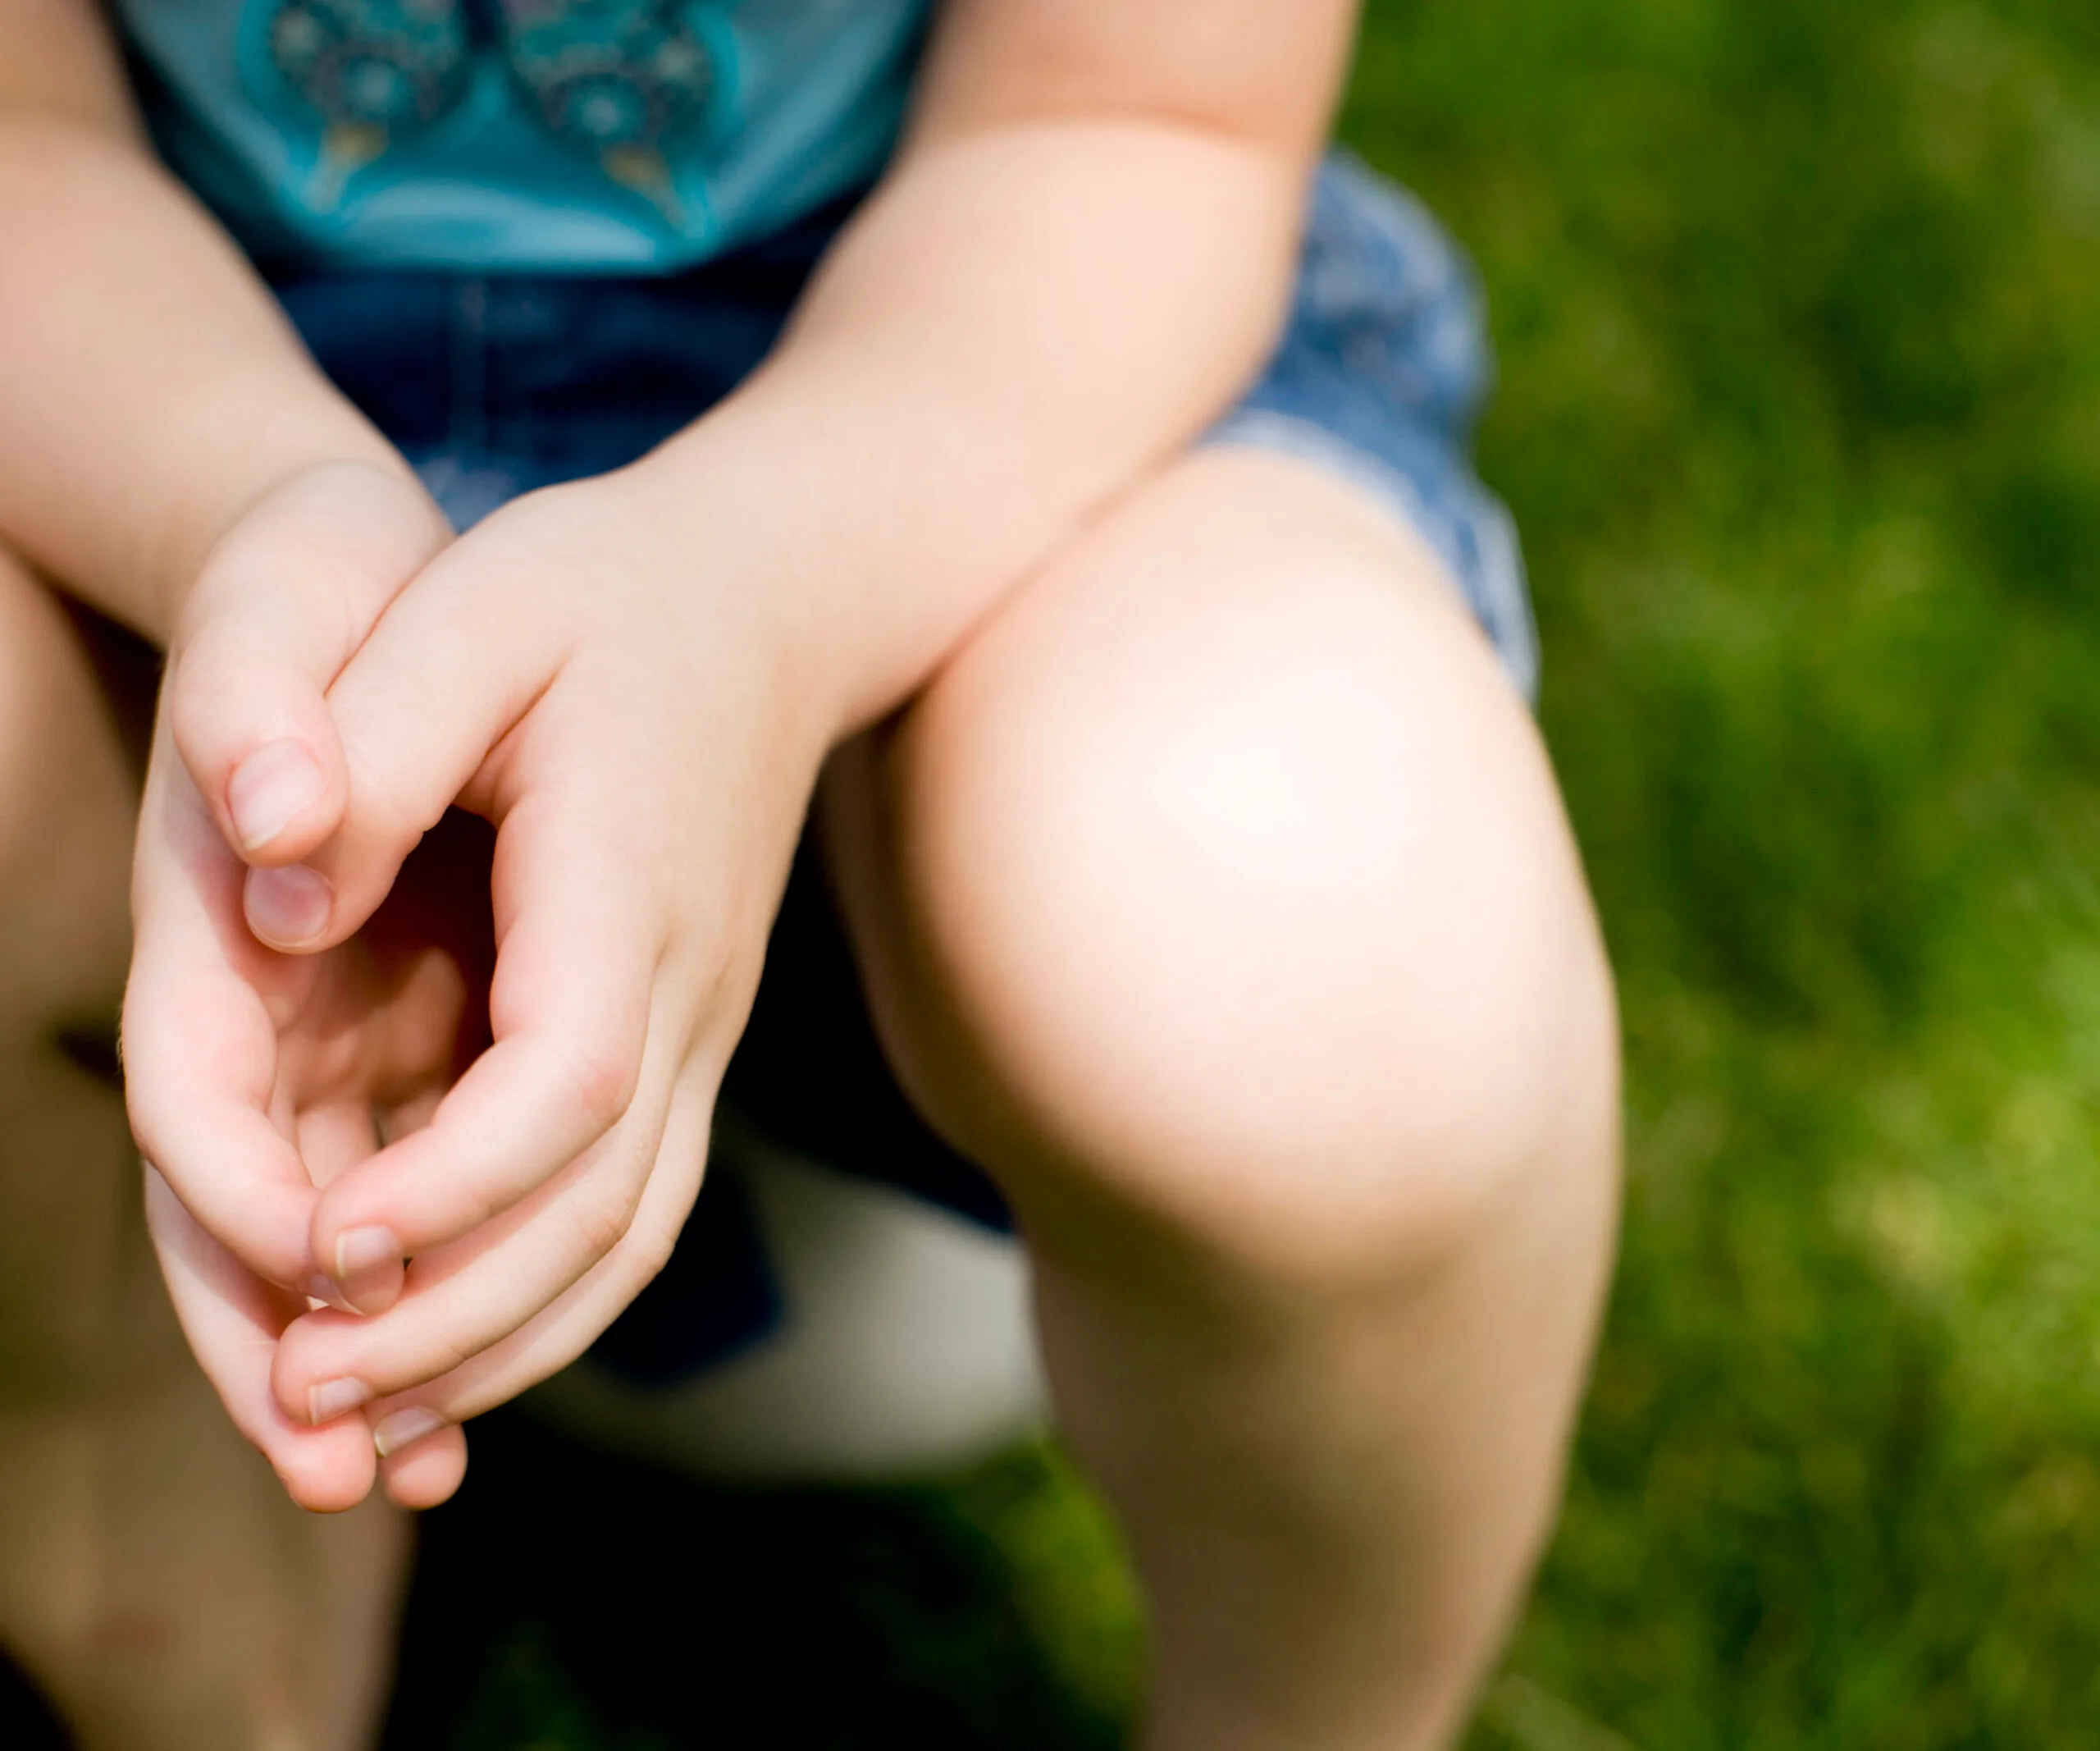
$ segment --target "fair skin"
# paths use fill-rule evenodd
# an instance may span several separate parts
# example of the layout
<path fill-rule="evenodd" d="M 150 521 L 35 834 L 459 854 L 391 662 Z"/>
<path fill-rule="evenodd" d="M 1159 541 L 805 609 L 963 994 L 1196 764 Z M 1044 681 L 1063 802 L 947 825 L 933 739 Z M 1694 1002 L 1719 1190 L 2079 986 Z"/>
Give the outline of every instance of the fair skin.
<path fill-rule="evenodd" d="M 66 1280 L 52 1261 L 116 1231 L 121 1134 L 107 1097 L 53 1077 L 37 1042 L 107 989 L 126 934 L 111 876 L 131 794 L 92 674 L 46 608 L 50 580 L 169 649 L 138 833 L 126 1055 L 153 1234 L 181 1323 L 227 1411 L 299 1505 L 348 1515 L 277 1527 L 244 1483 L 219 1484 L 221 1556 L 309 1635 L 238 1639 L 185 1622 L 218 1656 L 158 1665 L 107 1633 L 107 1597 L 55 1615 L 33 1558 L 0 1575 L 0 1625 L 97 1744 L 358 1743 L 395 1545 L 372 1486 L 412 1506 L 449 1495 L 465 1464 L 461 1424 L 579 1354 L 660 1262 L 695 1192 L 715 1086 L 750 1004 L 767 926 L 811 790 L 885 1046 L 927 1114 L 1000 1178 L 1028 1233 L 1061 1423 L 1127 1525 L 1153 1615 L 1153 1746 L 1427 1747 L 1445 1742 L 1502 1630 L 1547 1519 L 1608 1255 L 1616 1136 L 1610 994 L 1579 873 L 1531 725 L 1424 548 L 1384 512 L 1297 463 L 1240 451 L 1176 458 L 1260 362 L 1287 294 L 1300 194 L 1341 71 L 1353 8 L 1337 0 L 956 0 L 945 10 L 908 149 L 821 273 L 774 359 L 724 405 L 636 467 L 523 499 L 455 542 L 397 456 L 307 363 L 245 266 L 139 147 L 102 35 L 71 0 L 34 0 L 1 22 L 0 261 L 0 537 L 40 715 L 0 727 L 0 880 L 29 843 L 102 870 L 0 909 L 62 978 L 16 982 L 0 1232 L 54 1236 L 1 1277 L 0 1502 L 71 1440 L 116 1446 L 167 1322 L 121 1271 Z M 176 1387 L 168 1420 L 195 1463 L 75 1506 L 112 1576 L 153 1573 L 166 1539 L 117 1534 L 122 1515 L 196 1524 L 195 1479 L 241 1479 Z M 472 838 L 401 863 L 454 803 L 495 823 L 494 853 Z M 196 1696 L 185 1713 L 154 1694 L 179 1670 Z M 493 896 L 493 971 L 473 917 Z"/>

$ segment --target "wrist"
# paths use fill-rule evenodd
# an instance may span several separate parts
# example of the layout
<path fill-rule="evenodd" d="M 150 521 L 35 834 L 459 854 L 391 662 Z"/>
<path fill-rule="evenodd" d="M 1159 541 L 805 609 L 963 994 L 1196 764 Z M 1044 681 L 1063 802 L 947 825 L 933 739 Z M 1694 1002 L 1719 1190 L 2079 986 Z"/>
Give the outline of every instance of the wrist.
<path fill-rule="evenodd" d="M 915 693 L 983 613 L 1055 537 L 1069 510 L 1042 491 L 1043 472 L 1007 455 L 1001 442 L 962 462 L 952 435 L 975 423 L 943 399 L 892 382 L 880 371 L 835 370 L 822 366 L 769 367 L 714 411 L 628 470 L 646 514 L 721 587 L 748 593 L 768 623 L 768 636 L 788 647 L 797 685 L 831 717 L 836 739 L 881 718 Z"/>
<path fill-rule="evenodd" d="M 60 116 L 0 116 L 0 541 L 71 593 L 153 640 L 164 642 L 196 570 L 219 538 L 277 482 L 313 461 L 357 457 L 399 468 L 382 438 L 315 366 L 248 260 L 139 140 Z"/>
<path fill-rule="evenodd" d="M 576 490 L 605 492 L 606 509 L 626 528 L 641 531 L 683 609 L 703 618 L 694 636 L 746 653 L 825 748 L 855 728 L 868 683 L 869 640 L 860 600 L 869 558 L 865 543 L 854 541 L 852 509 L 827 491 L 827 461 L 806 446 L 800 453 L 769 438 L 733 400 L 637 464 Z"/>

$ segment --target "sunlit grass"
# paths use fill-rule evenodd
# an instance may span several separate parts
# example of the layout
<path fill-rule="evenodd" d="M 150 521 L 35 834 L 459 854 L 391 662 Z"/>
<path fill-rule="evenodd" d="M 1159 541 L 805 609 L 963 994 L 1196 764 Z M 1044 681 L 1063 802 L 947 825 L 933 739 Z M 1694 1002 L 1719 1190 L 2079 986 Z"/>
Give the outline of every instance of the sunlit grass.
<path fill-rule="evenodd" d="M 1632 1185 L 1623 1266 L 1562 1532 L 1510 1668 L 1528 1689 L 1645 1748 L 2089 1745 L 2100 1697 L 2100 13 L 2086 6 L 1895 0 L 1478 0 L 1381 10 L 1367 45 L 1349 130 L 1372 158 L 1422 188 L 1474 249 L 1495 300 L 1505 385 L 1484 435 L 1484 463 L 1525 526 L 1550 657 L 1544 715 L 1616 953 L 1628 1020 Z M 1585 1743 L 1507 1703 L 1490 1708 L 1481 1743 L 1536 1748 Z"/>

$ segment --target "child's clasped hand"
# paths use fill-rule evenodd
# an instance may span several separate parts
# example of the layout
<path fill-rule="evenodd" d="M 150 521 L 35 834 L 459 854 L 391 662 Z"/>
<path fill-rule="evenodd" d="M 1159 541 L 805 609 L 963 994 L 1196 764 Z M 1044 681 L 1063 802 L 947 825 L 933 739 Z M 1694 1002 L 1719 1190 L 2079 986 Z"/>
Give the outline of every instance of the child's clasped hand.
<path fill-rule="evenodd" d="M 152 758 L 135 867 L 136 958 L 124 1023 L 134 1117 L 148 1154 L 153 1228 L 187 1332 L 234 1415 L 305 1506 L 347 1506 L 381 1474 L 395 1500 L 427 1506 L 454 1489 L 464 1468 L 460 1421 L 504 1401 L 580 1354 L 662 1264 L 697 1191 L 715 1090 L 756 990 L 768 929 L 819 766 L 841 722 L 835 693 L 812 672 L 787 592 L 756 587 L 760 555 L 692 541 L 699 506 L 663 505 L 646 465 L 521 498 L 456 541 L 409 475 L 349 464 L 308 471 L 275 490 L 222 539 L 184 606 Z"/>

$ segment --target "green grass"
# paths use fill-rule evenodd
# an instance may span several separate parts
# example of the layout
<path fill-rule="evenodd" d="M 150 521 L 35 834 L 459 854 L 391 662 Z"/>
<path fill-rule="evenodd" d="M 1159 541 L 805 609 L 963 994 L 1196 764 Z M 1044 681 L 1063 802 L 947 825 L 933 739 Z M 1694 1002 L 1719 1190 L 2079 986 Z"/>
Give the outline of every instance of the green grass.
<path fill-rule="evenodd" d="M 1481 457 L 1524 527 L 1549 656 L 1544 715 L 1620 970 L 1628 1043 L 1631 1180 L 1623 1261 L 1559 1538 L 1475 1740 L 1477 1751 L 2086 1747 L 2100 1729 L 2100 10 L 2086 0 L 1492 0 L 1374 5 L 1344 135 L 1430 199 L 1475 254 L 1490 290 L 1504 373 Z M 942 1492 L 767 1502 L 658 1489 L 631 1529 L 700 1617 L 671 1639 L 581 1558 L 500 1589 L 463 1534 L 436 1552 L 419 1623 L 478 1624 L 466 1694 L 422 1717 L 459 1746 L 641 1747 L 692 1744 L 1107 1745 L 1130 1685 L 1134 1618 L 1106 1534 L 1063 1474 L 1035 1455 Z M 774 1730 L 705 1735 L 700 1713 L 772 1694 L 796 1703 Z M 558 1488 L 476 1510 L 509 1538 L 559 1512 Z M 782 1551 L 806 1593 L 767 1581 Z"/>
<path fill-rule="evenodd" d="M 1475 250 L 1494 300 L 1505 385 L 1483 436 L 1483 464 L 1525 527 L 1550 659 L 1544 715 L 1620 971 L 1628 1045 L 1631 1182 L 1623 1262 L 1562 1531 L 1479 1743 L 1553 1751 L 1594 1721 L 1646 1748 L 2089 1746 L 2100 1713 L 2100 9 L 2048 0 L 1472 0 L 1380 9 L 1366 45 L 1347 131 L 1372 158 L 1421 188 Z"/>

